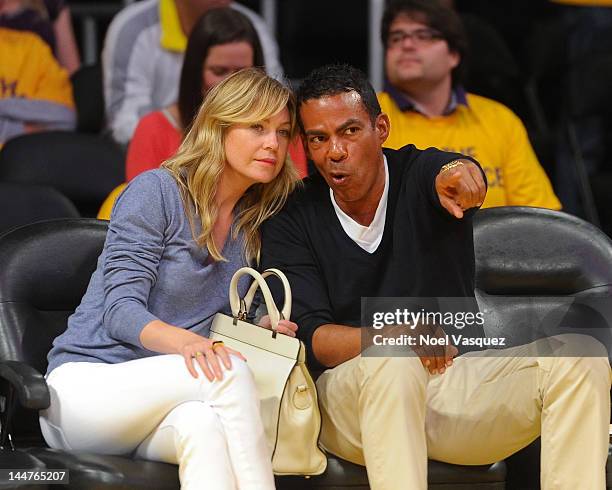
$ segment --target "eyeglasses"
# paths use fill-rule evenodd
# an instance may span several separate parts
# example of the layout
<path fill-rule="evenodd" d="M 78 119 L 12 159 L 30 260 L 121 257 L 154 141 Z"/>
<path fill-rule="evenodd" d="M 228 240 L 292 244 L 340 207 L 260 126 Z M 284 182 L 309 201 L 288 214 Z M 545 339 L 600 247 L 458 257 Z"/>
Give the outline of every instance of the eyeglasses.
<path fill-rule="evenodd" d="M 399 30 L 390 32 L 388 38 L 387 45 L 391 48 L 397 47 L 403 44 L 405 40 L 409 38 L 415 45 L 420 46 L 427 45 L 439 40 L 444 39 L 444 36 L 438 31 L 428 28 L 421 28 L 423 29 L 418 29 L 411 32 L 407 32 Z"/>

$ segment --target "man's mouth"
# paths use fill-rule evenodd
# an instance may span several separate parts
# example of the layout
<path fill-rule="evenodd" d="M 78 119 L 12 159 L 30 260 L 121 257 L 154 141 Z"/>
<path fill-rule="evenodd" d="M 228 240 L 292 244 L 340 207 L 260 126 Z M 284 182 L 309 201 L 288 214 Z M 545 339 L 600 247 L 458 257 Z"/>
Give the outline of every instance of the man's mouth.
<path fill-rule="evenodd" d="M 420 60 L 416 58 L 408 57 L 404 58 L 401 58 L 398 62 L 399 64 L 404 65 L 410 65 L 420 63 Z"/>
<path fill-rule="evenodd" d="M 330 175 L 332 181 L 334 185 L 340 185 L 344 184 L 348 181 L 349 177 L 349 175 L 345 173 L 337 172 L 331 172 Z"/>

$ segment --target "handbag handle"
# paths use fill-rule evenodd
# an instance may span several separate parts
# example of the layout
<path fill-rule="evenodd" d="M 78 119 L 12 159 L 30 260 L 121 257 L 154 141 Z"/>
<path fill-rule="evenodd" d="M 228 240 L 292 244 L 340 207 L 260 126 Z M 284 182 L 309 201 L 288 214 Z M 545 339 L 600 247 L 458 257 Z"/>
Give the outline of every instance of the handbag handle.
<path fill-rule="evenodd" d="M 278 323 L 281 318 L 288 319 L 290 315 L 291 303 L 291 293 L 288 281 L 284 274 L 280 270 L 274 269 L 265 270 L 263 276 L 257 271 L 249 267 L 244 267 L 235 272 L 230 282 L 229 293 L 230 304 L 233 317 L 240 319 L 245 319 L 257 287 L 261 288 L 271 321 L 272 329 L 276 330 Z M 263 277 L 273 274 L 280 278 L 285 289 L 285 302 L 282 311 L 282 317 L 278 310 L 268 286 Z M 250 275 L 254 280 L 243 300 L 238 296 L 238 281 L 245 274 Z"/>
<path fill-rule="evenodd" d="M 291 315 L 292 295 L 288 279 L 283 272 L 278 269 L 271 268 L 265 270 L 261 275 L 264 279 L 272 275 L 278 278 L 282 283 L 284 290 L 284 302 L 283 307 L 280 313 L 281 313 L 280 320 L 284 319 L 289 320 Z M 254 281 L 251 285 L 247 293 L 244 298 L 246 309 L 246 311 L 249 311 L 254 297 L 258 287 L 258 283 Z"/>

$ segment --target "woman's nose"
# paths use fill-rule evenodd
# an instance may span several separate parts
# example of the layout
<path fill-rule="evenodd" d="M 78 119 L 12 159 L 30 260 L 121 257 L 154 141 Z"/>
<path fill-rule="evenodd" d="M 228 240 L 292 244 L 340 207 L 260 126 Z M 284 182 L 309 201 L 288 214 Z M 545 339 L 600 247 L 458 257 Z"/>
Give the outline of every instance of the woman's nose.
<path fill-rule="evenodd" d="M 269 131 L 267 135 L 266 134 L 265 148 L 268 149 L 274 150 L 278 149 L 279 145 L 278 136 L 276 132 L 277 131 Z"/>

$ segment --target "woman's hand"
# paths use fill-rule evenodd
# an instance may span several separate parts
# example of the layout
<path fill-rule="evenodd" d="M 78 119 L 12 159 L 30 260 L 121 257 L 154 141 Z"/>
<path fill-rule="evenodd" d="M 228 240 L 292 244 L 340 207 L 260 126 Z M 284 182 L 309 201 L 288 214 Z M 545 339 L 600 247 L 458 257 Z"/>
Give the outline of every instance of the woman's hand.
<path fill-rule="evenodd" d="M 291 337 L 295 337 L 299 326 L 295 323 L 288 320 L 280 320 L 277 327 L 277 332 Z M 269 315 L 264 315 L 259 322 L 259 326 L 261 326 L 268 329 L 272 329 L 271 322 Z"/>
<path fill-rule="evenodd" d="M 194 378 L 198 378 L 198 374 L 194 362 L 198 363 L 207 379 L 212 382 L 215 378 L 219 380 L 223 379 L 222 369 L 219 360 L 219 358 L 227 370 L 231 369 L 231 364 L 230 353 L 245 361 L 247 360 L 241 353 L 224 345 L 222 341 L 214 341 L 207 338 L 201 337 L 201 339 L 187 343 L 182 347 L 180 352 L 190 373 Z"/>
<path fill-rule="evenodd" d="M 242 354 L 226 346 L 222 342 L 214 341 L 191 331 L 168 324 L 160 320 L 153 320 L 144 327 L 140 334 L 140 340 L 144 348 L 155 352 L 171 354 L 177 353 L 183 356 L 188 370 L 195 379 L 199 377 L 193 361 L 198 363 L 208 380 L 212 382 L 215 378 L 219 380 L 223 379 L 219 358 L 227 369 L 231 369 L 230 353 L 245 361 L 247 360 Z"/>

